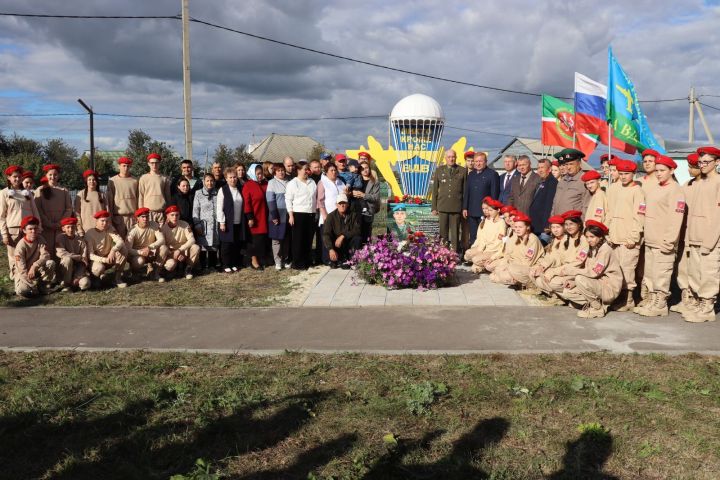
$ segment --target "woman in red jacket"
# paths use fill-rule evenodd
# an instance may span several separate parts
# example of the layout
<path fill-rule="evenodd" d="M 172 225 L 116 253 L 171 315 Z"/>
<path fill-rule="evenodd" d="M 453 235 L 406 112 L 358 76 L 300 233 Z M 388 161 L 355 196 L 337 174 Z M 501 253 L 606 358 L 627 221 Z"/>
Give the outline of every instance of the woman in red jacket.
<path fill-rule="evenodd" d="M 248 172 L 249 180 L 242 186 L 242 192 L 244 207 L 244 212 L 248 220 L 248 224 L 251 235 L 251 240 L 248 246 L 248 249 L 251 256 L 251 265 L 254 270 L 263 270 L 262 260 L 265 256 L 266 251 L 268 228 L 267 220 L 268 216 L 268 209 L 265 195 L 267 188 L 267 182 L 264 177 L 262 164 L 252 164 Z"/>

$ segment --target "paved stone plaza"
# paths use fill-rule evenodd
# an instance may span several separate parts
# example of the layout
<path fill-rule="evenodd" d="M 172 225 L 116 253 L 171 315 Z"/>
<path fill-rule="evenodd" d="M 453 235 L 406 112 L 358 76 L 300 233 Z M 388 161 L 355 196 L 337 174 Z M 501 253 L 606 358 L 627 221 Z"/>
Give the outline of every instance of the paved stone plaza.
<path fill-rule="evenodd" d="M 458 269 L 456 285 L 438 289 L 421 291 L 412 289 L 388 290 L 381 286 L 370 285 L 357 278 L 353 271 L 337 269 L 329 270 L 319 279 L 301 305 L 307 307 L 402 306 L 520 306 L 531 304 L 526 298 L 508 287 L 496 284 L 490 281 L 487 274 L 479 276 L 465 269 Z"/>

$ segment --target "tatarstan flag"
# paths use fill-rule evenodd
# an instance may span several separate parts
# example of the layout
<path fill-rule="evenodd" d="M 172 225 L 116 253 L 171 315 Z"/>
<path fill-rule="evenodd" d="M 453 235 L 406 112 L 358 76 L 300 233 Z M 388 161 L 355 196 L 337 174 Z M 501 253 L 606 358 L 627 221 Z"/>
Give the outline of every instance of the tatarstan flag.
<path fill-rule="evenodd" d="M 573 106 L 557 98 L 547 95 L 542 95 L 542 119 L 541 144 L 548 146 L 557 146 L 567 148 L 575 148 L 585 153 L 586 157 L 590 155 L 595 149 L 597 145 L 597 136 L 593 135 L 584 134 L 577 136 L 574 140 L 575 128 L 575 114 Z"/>

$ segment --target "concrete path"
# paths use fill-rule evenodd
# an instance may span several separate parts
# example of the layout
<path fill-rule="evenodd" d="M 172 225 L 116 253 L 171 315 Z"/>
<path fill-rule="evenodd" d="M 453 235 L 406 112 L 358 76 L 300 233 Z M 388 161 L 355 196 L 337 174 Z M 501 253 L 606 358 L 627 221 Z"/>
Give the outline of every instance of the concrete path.
<path fill-rule="evenodd" d="M 398 290 L 388 290 L 380 286 L 367 284 L 363 281 L 356 278 L 352 270 L 330 269 L 319 279 L 302 304 L 305 307 L 403 306 L 522 306 L 527 304 L 523 297 L 513 290 L 490 281 L 487 274 L 479 276 L 461 268 L 457 272 L 458 285 L 434 290 L 421 291 L 408 289 Z"/>
<path fill-rule="evenodd" d="M 460 307 L 417 306 L 407 307 L 231 309 L 191 308 L 0 308 L 0 349 L 12 350 L 57 349 L 102 350 L 141 349 L 270 354 L 291 350 L 326 352 L 417 353 L 485 353 L 494 352 L 517 353 L 576 352 L 607 350 L 618 353 L 653 352 L 676 354 L 691 352 L 720 354 L 720 322 L 688 324 L 675 314 L 665 318 L 648 319 L 632 314 L 612 313 L 603 319 L 589 320 L 577 319 L 574 311 L 566 307 L 500 307 L 496 306 Z"/>

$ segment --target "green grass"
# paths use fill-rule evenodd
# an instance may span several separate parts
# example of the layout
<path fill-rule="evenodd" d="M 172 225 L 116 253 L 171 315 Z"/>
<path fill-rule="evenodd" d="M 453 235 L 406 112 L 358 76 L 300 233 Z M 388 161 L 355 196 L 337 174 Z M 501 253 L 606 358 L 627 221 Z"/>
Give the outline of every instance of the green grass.
<path fill-rule="evenodd" d="M 0 353 L 0 478 L 134 479 L 203 478 L 469 479 L 474 478 L 513 479 L 555 478 L 711 479 L 720 477 L 720 358 L 694 355 L 676 357 L 602 354 L 513 356 L 388 356 L 287 354 L 275 357 L 232 356 L 188 354 L 112 353 L 42 353 Z"/>
<path fill-rule="evenodd" d="M 235 274 L 226 274 L 214 273 L 197 276 L 191 280 L 175 279 L 161 284 L 153 281 L 146 280 L 131 284 L 125 289 L 112 288 L 107 286 L 102 289 L 83 292 L 59 293 L 28 299 L 17 297 L 14 292 L 14 285 L 9 276 L 6 249 L 0 246 L 0 306 L 32 306 L 36 305 L 57 306 L 197 306 L 220 307 L 258 307 L 275 305 L 294 288 L 293 277 L 296 273 L 291 270 L 283 270 L 279 272 L 272 267 L 260 272 L 247 268 Z"/>

